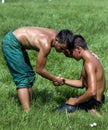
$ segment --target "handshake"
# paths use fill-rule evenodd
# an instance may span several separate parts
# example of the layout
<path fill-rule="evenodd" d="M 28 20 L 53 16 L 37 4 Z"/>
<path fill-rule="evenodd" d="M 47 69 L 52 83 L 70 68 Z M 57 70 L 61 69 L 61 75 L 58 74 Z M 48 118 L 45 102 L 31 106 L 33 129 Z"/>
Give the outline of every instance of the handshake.
<path fill-rule="evenodd" d="M 53 85 L 58 86 L 64 85 L 65 83 L 65 78 L 64 78 L 60 75 L 56 77 L 56 81 L 53 81 Z"/>

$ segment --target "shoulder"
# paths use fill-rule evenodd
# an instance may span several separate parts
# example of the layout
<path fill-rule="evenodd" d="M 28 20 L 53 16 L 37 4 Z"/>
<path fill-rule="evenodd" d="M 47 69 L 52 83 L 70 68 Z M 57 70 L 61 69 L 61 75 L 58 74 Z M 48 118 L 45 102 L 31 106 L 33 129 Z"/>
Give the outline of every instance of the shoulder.
<path fill-rule="evenodd" d="M 43 39 L 40 39 L 39 43 L 40 41 L 40 46 L 39 49 L 40 47 L 40 52 L 45 56 L 46 56 L 50 53 L 51 49 L 51 43 L 50 39 L 45 38 L 41 38 Z"/>
<path fill-rule="evenodd" d="M 88 60 L 90 61 L 86 61 L 84 64 L 84 68 L 87 75 L 90 75 L 95 73 L 96 71 L 96 65 L 91 61 L 93 60 Z"/>

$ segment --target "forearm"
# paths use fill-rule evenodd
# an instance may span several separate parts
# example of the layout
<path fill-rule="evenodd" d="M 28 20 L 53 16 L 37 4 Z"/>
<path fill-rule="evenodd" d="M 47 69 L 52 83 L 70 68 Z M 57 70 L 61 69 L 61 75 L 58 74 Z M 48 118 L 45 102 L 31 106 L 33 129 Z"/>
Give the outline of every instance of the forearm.
<path fill-rule="evenodd" d="M 58 78 L 49 72 L 45 69 L 41 69 L 43 70 L 37 70 L 36 72 L 43 77 L 49 80 L 54 82 L 58 82 Z"/>
<path fill-rule="evenodd" d="M 77 88 L 81 88 L 82 86 L 82 81 L 80 80 L 72 80 L 64 78 L 65 84 L 69 86 Z"/>
<path fill-rule="evenodd" d="M 90 91 L 86 91 L 84 94 L 77 98 L 76 99 L 74 103 L 74 105 L 77 105 L 86 101 L 94 97 L 94 96 Z"/>

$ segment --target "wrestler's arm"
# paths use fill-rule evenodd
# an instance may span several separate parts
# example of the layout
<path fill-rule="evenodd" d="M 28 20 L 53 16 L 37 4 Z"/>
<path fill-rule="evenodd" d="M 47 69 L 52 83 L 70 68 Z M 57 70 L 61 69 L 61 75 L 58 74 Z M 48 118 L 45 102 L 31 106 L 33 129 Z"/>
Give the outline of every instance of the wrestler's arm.
<path fill-rule="evenodd" d="M 84 87 L 82 79 L 82 72 L 81 75 L 79 79 L 78 80 L 74 80 L 65 78 L 60 75 L 57 77 L 63 79 L 65 85 L 66 84 L 68 86 L 76 88 L 83 88 Z M 59 86 L 55 83 L 57 82 L 52 83 L 56 86 Z"/>
<path fill-rule="evenodd" d="M 83 87 L 82 82 L 82 77 L 78 80 L 73 80 L 64 78 L 65 84 L 72 87 L 78 88 L 82 88 Z"/>
<path fill-rule="evenodd" d="M 71 87 L 78 88 L 83 88 L 84 86 L 83 82 L 83 78 L 82 74 L 83 76 L 82 71 L 80 77 L 80 78 L 76 80 L 75 80 L 64 78 L 64 83 L 69 86 Z"/>
<path fill-rule="evenodd" d="M 96 95 L 96 78 L 95 69 L 92 63 L 88 63 L 90 64 L 86 64 L 85 68 L 87 76 L 87 86 L 88 84 L 87 89 L 83 95 L 82 95 L 78 98 L 70 98 L 66 103 L 73 105 L 77 105 L 77 104 L 85 102 L 87 100 L 88 100 Z"/>
<path fill-rule="evenodd" d="M 51 48 L 49 47 L 43 47 L 45 48 L 41 48 L 39 52 L 37 57 L 36 68 L 36 72 L 41 75 L 41 76 L 54 82 L 57 82 L 61 85 L 63 81 L 63 80 L 53 75 L 45 69 L 45 66 L 47 61 L 47 57 L 50 52 Z"/>

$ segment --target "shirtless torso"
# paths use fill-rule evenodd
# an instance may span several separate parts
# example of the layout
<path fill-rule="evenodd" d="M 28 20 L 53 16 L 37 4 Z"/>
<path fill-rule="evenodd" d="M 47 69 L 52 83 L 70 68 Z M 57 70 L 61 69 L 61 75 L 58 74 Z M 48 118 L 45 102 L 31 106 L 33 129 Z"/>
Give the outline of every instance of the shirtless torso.
<path fill-rule="evenodd" d="M 23 47 L 25 47 L 26 49 L 30 49 L 39 50 L 42 46 L 42 48 L 46 46 L 47 48 L 47 46 L 51 46 L 51 44 L 53 41 L 57 33 L 55 30 L 46 28 L 34 27 L 21 27 L 23 28 L 16 29 L 13 33 L 20 42 L 22 43 Z"/>
<path fill-rule="evenodd" d="M 84 62 L 83 68 L 82 71 L 82 81 L 84 85 L 86 88 L 87 89 L 89 89 L 89 86 L 91 89 L 91 86 L 95 86 L 92 88 L 96 90 L 96 96 L 95 94 L 94 98 L 99 101 L 103 100 L 101 99 L 103 95 L 103 93 L 105 89 L 105 77 L 103 68 L 99 60 L 99 59 L 96 58 L 92 53 L 87 51 L 88 54 L 86 54 L 86 58 L 87 57 L 85 61 Z"/>

